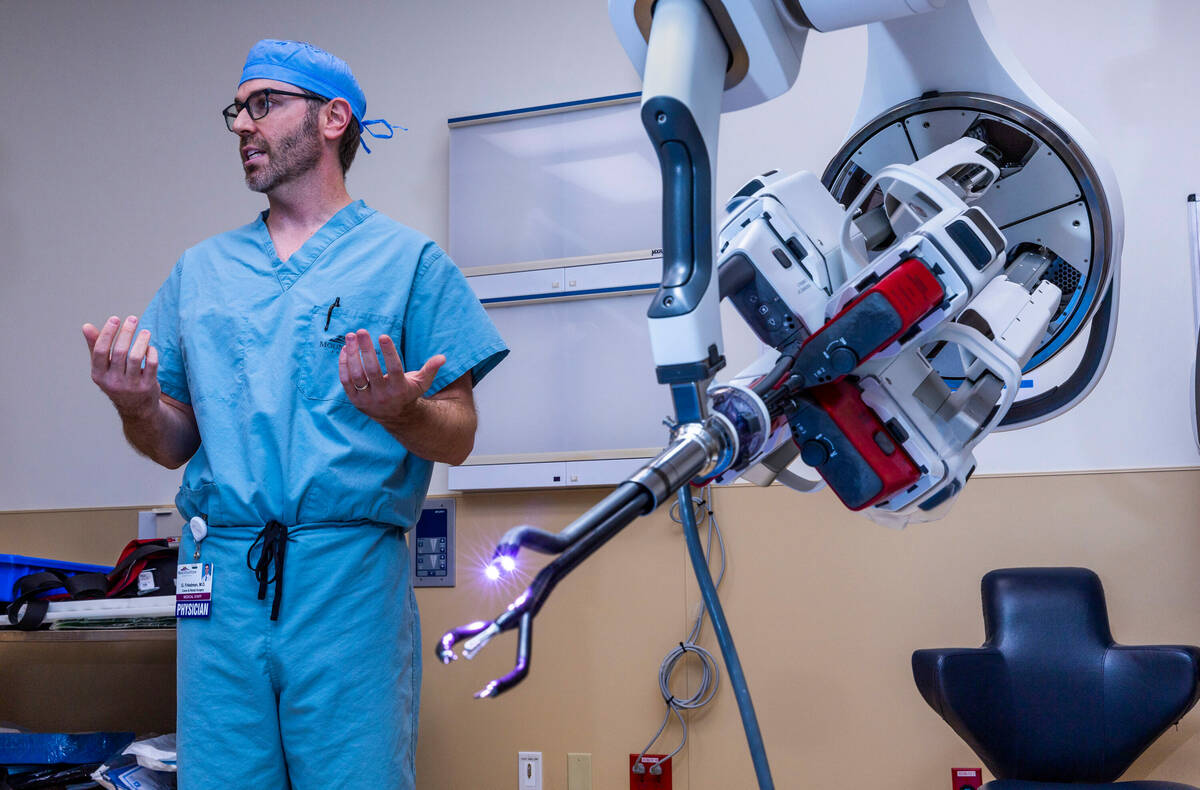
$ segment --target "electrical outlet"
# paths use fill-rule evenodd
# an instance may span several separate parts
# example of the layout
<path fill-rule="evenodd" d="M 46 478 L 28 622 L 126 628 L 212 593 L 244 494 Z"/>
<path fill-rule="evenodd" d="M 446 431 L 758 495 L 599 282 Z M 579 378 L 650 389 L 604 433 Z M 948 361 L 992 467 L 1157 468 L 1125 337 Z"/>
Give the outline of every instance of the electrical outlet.
<path fill-rule="evenodd" d="M 519 752 L 519 761 L 518 790 L 542 790 L 542 752 Z"/>
<path fill-rule="evenodd" d="M 568 753 L 568 767 L 567 790 L 592 790 L 591 753 Z"/>
<path fill-rule="evenodd" d="M 656 773 L 652 770 L 659 759 L 666 756 L 647 754 L 642 756 L 640 767 L 645 769 L 641 772 L 635 771 L 635 766 L 638 766 L 638 754 L 630 754 L 630 790 L 671 790 L 672 786 L 671 760 L 664 760 L 658 767 L 662 773 Z"/>
<path fill-rule="evenodd" d="M 952 790 L 979 790 L 982 784 L 982 768 L 952 768 Z"/>

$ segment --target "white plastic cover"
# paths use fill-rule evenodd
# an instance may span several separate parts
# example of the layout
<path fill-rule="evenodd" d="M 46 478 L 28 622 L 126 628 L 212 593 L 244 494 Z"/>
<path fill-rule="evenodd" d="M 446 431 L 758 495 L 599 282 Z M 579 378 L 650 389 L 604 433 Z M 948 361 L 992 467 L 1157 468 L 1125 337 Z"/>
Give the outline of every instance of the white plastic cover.
<path fill-rule="evenodd" d="M 799 3 L 805 15 L 817 30 L 825 32 L 922 13 L 938 9 L 945 5 L 946 0 L 855 0 L 851 2 L 844 0 L 778 0 L 785 5 Z"/>

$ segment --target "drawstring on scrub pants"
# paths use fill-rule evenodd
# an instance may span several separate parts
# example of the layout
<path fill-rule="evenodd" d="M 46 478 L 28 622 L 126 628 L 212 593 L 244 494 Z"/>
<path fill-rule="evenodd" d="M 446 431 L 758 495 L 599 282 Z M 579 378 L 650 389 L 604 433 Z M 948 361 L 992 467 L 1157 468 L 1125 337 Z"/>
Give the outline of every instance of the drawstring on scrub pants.
<path fill-rule="evenodd" d="M 283 572 L 288 536 L 287 527 L 275 520 L 270 520 L 258 534 L 247 553 L 247 566 L 255 572 L 255 577 L 259 583 L 258 600 L 265 600 L 268 585 L 274 581 L 275 586 L 270 619 L 277 621 L 280 607 L 283 582 Z M 254 550 L 261 542 L 261 550 L 257 565 L 252 564 L 252 557 Z M 270 565 L 274 563 L 273 574 Z"/>

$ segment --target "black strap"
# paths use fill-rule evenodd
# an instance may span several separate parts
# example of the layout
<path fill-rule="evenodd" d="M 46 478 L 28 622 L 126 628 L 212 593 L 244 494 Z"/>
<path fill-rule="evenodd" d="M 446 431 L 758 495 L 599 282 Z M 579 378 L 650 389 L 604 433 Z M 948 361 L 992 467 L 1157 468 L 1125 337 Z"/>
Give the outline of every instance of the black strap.
<path fill-rule="evenodd" d="M 22 630 L 35 630 L 40 627 L 48 611 L 49 602 L 42 599 L 16 600 L 8 606 L 8 617 L 11 624 Z"/>
<path fill-rule="evenodd" d="M 33 595 L 64 586 L 67 576 L 64 572 L 57 570 L 45 570 L 18 578 L 13 587 L 13 594 L 14 600 L 19 598 Z"/>
<path fill-rule="evenodd" d="M 111 592 L 116 593 L 128 585 L 131 580 L 129 573 L 136 563 L 153 555 L 172 552 L 176 550 L 167 548 L 166 542 L 162 541 L 141 546 L 131 552 L 119 561 L 117 565 L 108 575 Z"/>
<path fill-rule="evenodd" d="M 59 570 L 47 570 L 27 575 L 16 580 L 13 587 L 13 602 L 8 606 L 7 614 L 10 623 L 23 630 L 34 630 L 41 625 L 48 610 L 48 602 L 35 597 L 50 590 L 65 587 L 67 575 Z M 23 606 L 25 611 L 21 612 Z"/>
<path fill-rule="evenodd" d="M 139 560 L 157 553 L 175 551 L 167 547 L 166 541 L 158 541 L 153 543 L 148 543 L 138 547 L 120 560 L 115 568 L 110 572 L 110 576 L 114 577 L 118 577 L 122 574 L 127 572 L 130 567 Z"/>
<path fill-rule="evenodd" d="M 258 534 L 247 553 L 247 566 L 254 571 L 259 584 L 258 599 L 264 601 L 268 585 L 273 582 L 275 586 L 270 619 L 277 620 L 280 608 L 283 583 L 283 572 L 288 536 L 287 527 L 275 520 L 270 520 Z M 261 545 L 261 550 L 257 564 L 252 564 L 252 556 L 256 547 Z M 270 566 L 274 564 L 273 572 Z"/>
<path fill-rule="evenodd" d="M 107 595 L 109 588 L 109 581 L 106 574 L 97 572 L 77 573 L 67 578 L 65 583 L 65 587 L 72 600 L 85 600 L 102 598 Z"/>

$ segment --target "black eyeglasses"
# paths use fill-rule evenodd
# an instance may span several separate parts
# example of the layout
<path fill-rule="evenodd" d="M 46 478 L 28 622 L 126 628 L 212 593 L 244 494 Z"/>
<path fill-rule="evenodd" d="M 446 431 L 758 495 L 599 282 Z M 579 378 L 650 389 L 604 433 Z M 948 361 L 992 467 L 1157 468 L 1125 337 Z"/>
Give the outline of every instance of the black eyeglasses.
<path fill-rule="evenodd" d="M 251 120 L 259 120 L 265 117 L 276 102 L 270 97 L 275 96 L 289 96 L 324 102 L 328 101 L 325 97 L 310 93 L 301 93 L 268 88 L 251 93 L 244 102 L 235 101 L 226 107 L 222 112 L 227 127 L 231 132 L 235 121 L 242 109 L 246 109 Z"/>

